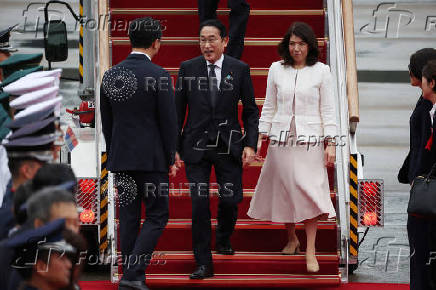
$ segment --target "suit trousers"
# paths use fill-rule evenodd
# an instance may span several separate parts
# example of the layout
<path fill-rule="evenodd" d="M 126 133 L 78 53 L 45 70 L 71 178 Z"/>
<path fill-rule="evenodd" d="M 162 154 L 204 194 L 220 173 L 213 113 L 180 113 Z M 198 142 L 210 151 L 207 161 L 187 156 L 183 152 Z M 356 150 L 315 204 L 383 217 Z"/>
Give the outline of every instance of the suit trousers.
<path fill-rule="evenodd" d="M 407 228 L 410 250 L 410 290 L 427 290 L 436 289 L 436 286 L 432 280 L 432 266 L 434 269 L 436 256 L 433 254 L 431 255 L 432 246 L 433 242 L 431 238 L 432 230 L 436 229 L 434 221 L 409 215 L 407 223 Z"/>
<path fill-rule="evenodd" d="M 132 171 L 116 172 L 115 184 L 118 190 L 119 202 L 120 236 L 123 262 L 123 279 L 131 281 L 144 281 L 146 268 L 150 262 L 155 247 L 167 223 L 169 215 L 168 204 L 168 190 L 169 180 L 168 173 Z M 142 201 L 145 203 L 145 220 L 139 232 L 141 216 Z"/>
<path fill-rule="evenodd" d="M 221 144 L 217 147 L 210 150 L 206 150 L 201 160 L 196 163 L 185 163 L 187 178 L 190 184 L 190 188 L 192 203 L 192 234 L 193 250 L 196 261 L 198 265 L 209 265 L 212 263 L 211 244 L 211 216 L 209 204 L 209 188 L 218 188 L 219 198 L 218 210 L 217 214 L 216 243 L 223 245 L 229 245 L 230 241 L 230 237 L 234 230 L 237 218 L 238 210 L 238 204 L 242 199 L 242 162 L 231 155 L 227 150 L 226 146 Z M 209 184 L 212 165 L 214 166 L 217 183 L 216 185 Z"/>
<path fill-rule="evenodd" d="M 241 58 L 244 46 L 245 33 L 250 11 L 250 7 L 246 0 L 227 0 L 228 6 L 231 10 L 229 20 L 230 24 L 229 31 L 229 41 L 226 54 L 239 59 Z M 217 18 L 216 10 L 218 5 L 219 0 L 198 0 L 198 10 L 200 21 L 200 23 L 204 21 L 209 19 L 213 19 Z"/>

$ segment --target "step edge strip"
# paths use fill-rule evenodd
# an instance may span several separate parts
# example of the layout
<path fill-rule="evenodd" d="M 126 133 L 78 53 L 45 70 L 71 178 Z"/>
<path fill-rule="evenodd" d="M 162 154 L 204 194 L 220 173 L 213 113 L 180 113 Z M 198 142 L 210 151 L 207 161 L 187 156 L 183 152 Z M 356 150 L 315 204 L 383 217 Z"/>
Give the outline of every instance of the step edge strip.
<path fill-rule="evenodd" d="M 162 38 L 162 44 L 169 45 L 198 45 L 198 38 L 193 38 L 185 39 L 179 38 L 181 39 Z M 244 45 L 249 46 L 274 46 L 278 45 L 282 38 L 278 38 L 274 40 L 268 40 L 244 39 Z M 111 37 L 110 40 L 113 45 L 121 46 L 125 46 L 130 45 L 130 40 L 126 37 Z M 318 47 L 324 47 L 327 41 L 327 38 L 318 38 Z"/>
<path fill-rule="evenodd" d="M 167 9 L 151 9 L 132 8 L 128 9 L 122 8 L 115 8 L 110 10 L 111 15 L 198 15 L 198 9 L 181 8 Z M 276 9 L 254 9 L 250 11 L 250 16 L 325 16 L 325 9 L 282 9 L 284 10 Z M 231 9 L 217 9 L 217 15 L 229 15 Z"/>

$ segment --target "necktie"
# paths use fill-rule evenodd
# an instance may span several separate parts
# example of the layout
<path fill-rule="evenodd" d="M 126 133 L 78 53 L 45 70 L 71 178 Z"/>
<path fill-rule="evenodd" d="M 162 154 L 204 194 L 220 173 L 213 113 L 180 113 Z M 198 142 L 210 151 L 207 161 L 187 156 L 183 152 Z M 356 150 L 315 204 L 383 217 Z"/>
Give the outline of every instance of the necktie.
<path fill-rule="evenodd" d="M 209 75 L 208 73 L 209 81 L 209 90 L 211 102 L 212 107 L 215 107 L 215 104 L 218 92 L 218 87 L 217 80 L 215 72 L 215 67 L 217 66 L 213 64 L 209 64 L 211 65 L 208 65 L 209 69 Z"/>

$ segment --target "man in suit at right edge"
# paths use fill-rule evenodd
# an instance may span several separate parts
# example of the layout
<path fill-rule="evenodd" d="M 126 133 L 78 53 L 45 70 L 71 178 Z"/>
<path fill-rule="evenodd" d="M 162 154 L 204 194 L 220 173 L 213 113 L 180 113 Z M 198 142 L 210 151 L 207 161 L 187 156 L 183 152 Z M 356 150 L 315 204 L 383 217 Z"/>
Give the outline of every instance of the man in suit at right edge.
<path fill-rule="evenodd" d="M 212 165 L 214 167 L 218 185 L 220 199 L 217 216 L 218 224 L 216 230 L 216 249 L 218 253 L 230 255 L 234 253 L 230 243 L 230 237 L 235 227 L 238 210 L 237 204 L 242 200 L 242 167 L 254 160 L 258 137 L 258 110 L 255 100 L 249 65 L 223 53 L 227 43 L 226 28 L 218 19 L 204 21 L 200 26 L 200 48 L 203 55 L 181 63 L 176 88 L 176 105 L 180 135 L 177 150 L 185 163 L 186 173 L 190 186 L 192 205 L 192 229 L 193 249 L 197 267 L 190 279 L 201 279 L 213 276 L 211 245 L 211 227 L 209 203 L 209 182 Z M 243 108 L 242 117 L 244 128 L 243 134 L 238 117 L 238 101 L 242 101 Z M 180 157 L 176 152 L 176 165 L 180 168 Z M 187 108 L 187 122 L 183 128 Z"/>

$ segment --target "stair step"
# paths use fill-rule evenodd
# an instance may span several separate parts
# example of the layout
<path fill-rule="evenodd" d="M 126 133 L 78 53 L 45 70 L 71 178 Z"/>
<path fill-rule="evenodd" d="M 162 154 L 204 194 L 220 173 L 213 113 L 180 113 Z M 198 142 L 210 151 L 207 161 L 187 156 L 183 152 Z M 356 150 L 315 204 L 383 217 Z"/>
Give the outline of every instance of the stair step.
<path fill-rule="evenodd" d="M 264 162 L 254 162 L 244 168 L 243 169 L 242 181 L 244 190 L 254 189 L 256 187 L 261 170 Z M 174 184 L 175 186 L 179 186 L 188 183 L 186 176 L 186 172 L 183 164 L 183 166 L 177 173 L 176 177 L 170 179 L 170 184 Z M 328 168 L 327 170 L 329 177 L 330 189 L 333 190 L 334 188 L 334 168 Z M 216 178 L 215 173 L 213 168 L 212 170 L 210 179 L 210 183 L 216 184 Z M 267 146 L 263 146 L 266 144 L 263 144 L 262 147 L 261 156 L 266 157 Z"/>
<path fill-rule="evenodd" d="M 213 252 L 214 270 L 216 274 L 236 273 L 241 274 L 264 274 L 268 273 L 275 274 L 307 274 L 305 257 L 304 253 L 296 255 L 282 255 L 281 253 L 267 252 L 237 252 L 233 255 L 223 255 Z M 146 269 L 148 274 L 182 273 L 189 274 L 193 271 L 196 265 L 194 256 L 191 250 L 183 252 L 157 252 L 153 253 L 153 258 L 150 262 L 150 266 Z M 339 261 L 337 253 L 317 253 L 317 259 L 320 266 L 320 271 L 316 274 L 337 274 Z"/>
<path fill-rule="evenodd" d="M 147 0 L 146 2 L 141 0 L 134 1 L 116 0 L 111 0 L 110 3 L 112 8 L 129 8 L 133 7 L 142 8 L 197 8 L 198 0 L 182 0 L 184 1 L 176 0 Z M 251 9 L 323 9 L 323 0 L 297 1 L 269 0 L 250 0 L 249 3 Z M 219 9 L 227 8 L 227 1 L 220 1 L 218 5 Z"/>
<path fill-rule="evenodd" d="M 192 203 L 189 191 L 183 189 L 181 190 L 175 190 L 170 193 L 169 212 L 170 210 L 170 219 L 188 219 L 192 217 Z M 238 219 L 249 219 L 247 212 L 250 206 L 250 202 L 254 192 L 254 190 L 244 190 L 244 194 L 243 198 L 241 202 L 238 206 Z M 216 189 L 211 192 L 210 197 L 210 201 L 211 217 L 216 219 L 219 200 Z M 336 196 L 334 192 L 331 192 L 331 197 L 334 207 L 336 203 Z"/>
<path fill-rule="evenodd" d="M 340 274 L 330 275 L 324 275 L 278 274 L 217 274 L 213 277 L 202 280 L 195 280 L 189 279 L 189 275 L 183 274 L 146 274 L 147 285 L 150 287 L 181 287 L 194 288 L 198 287 L 203 288 L 228 287 L 237 288 L 241 287 L 246 288 L 293 288 L 323 286 L 336 286 L 340 284 L 341 279 Z M 122 279 L 120 275 L 118 279 Z"/>
<path fill-rule="evenodd" d="M 231 239 L 233 248 L 237 251 L 259 252 L 280 252 L 287 242 L 287 232 L 284 224 L 241 219 L 237 221 L 234 232 Z M 156 247 L 156 251 L 187 251 L 192 250 L 192 236 L 191 219 L 178 219 L 169 221 Z M 316 243 L 316 250 L 323 252 L 335 252 L 337 248 L 337 237 L 336 233 L 337 229 L 336 220 L 321 221 L 318 224 L 318 229 Z M 296 232 L 301 244 L 301 249 L 305 249 L 306 241 L 306 237 L 303 224 L 299 222 L 296 226 Z M 215 230 L 217 222 L 214 218 L 212 221 L 212 235 L 211 244 L 213 250 L 214 248 L 215 234 Z M 116 220 L 117 228 L 119 225 L 118 220 Z"/>
<path fill-rule="evenodd" d="M 123 37 L 127 36 L 128 30 L 128 25 L 131 20 L 141 17 L 149 16 L 161 21 L 164 36 L 178 36 L 183 35 L 193 37 L 198 36 L 199 18 L 197 13 L 197 9 L 141 9 L 133 8 L 131 9 L 112 9 L 110 13 L 111 15 L 111 36 L 119 37 Z M 317 37 L 324 37 L 324 21 L 325 11 L 322 9 L 313 9 L 311 10 L 251 10 L 246 31 L 246 37 L 283 37 L 291 24 L 296 21 L 300 21 L 305 22 L 312 26 Z M 217 11 L 218 17 L 228 28 L 229 26 L 228 9 Z M 179 25 L 182 23 L 188 23 L 191 25 Z"/>
<path fill-rule="evenodd" d="M 179 67 L 182 62 L 200 55 L 201 53 L 198 42 L 198 39 L 190 38 L 184 40 L 171 38 L 162 39 L 162 45 L 158 53 L 152 61 L 164 67 Z M 242 60 L 253 67 L 267 67 L 269 68 L 272 63 L 281 59 L 277 51 L 277 47 L 278 41 L 252 40 L 245 45 Z M 112 61 L 113 66 L 125 59 L 131 51 L 129 40 L 125 38 L 112 38 L 112 50 L 113 52 Z M 326 39 L 319 39 L 320 61 L 325 62 L 327 50 Z M 258 93 L 265 94 L 264 90 Z"/>

